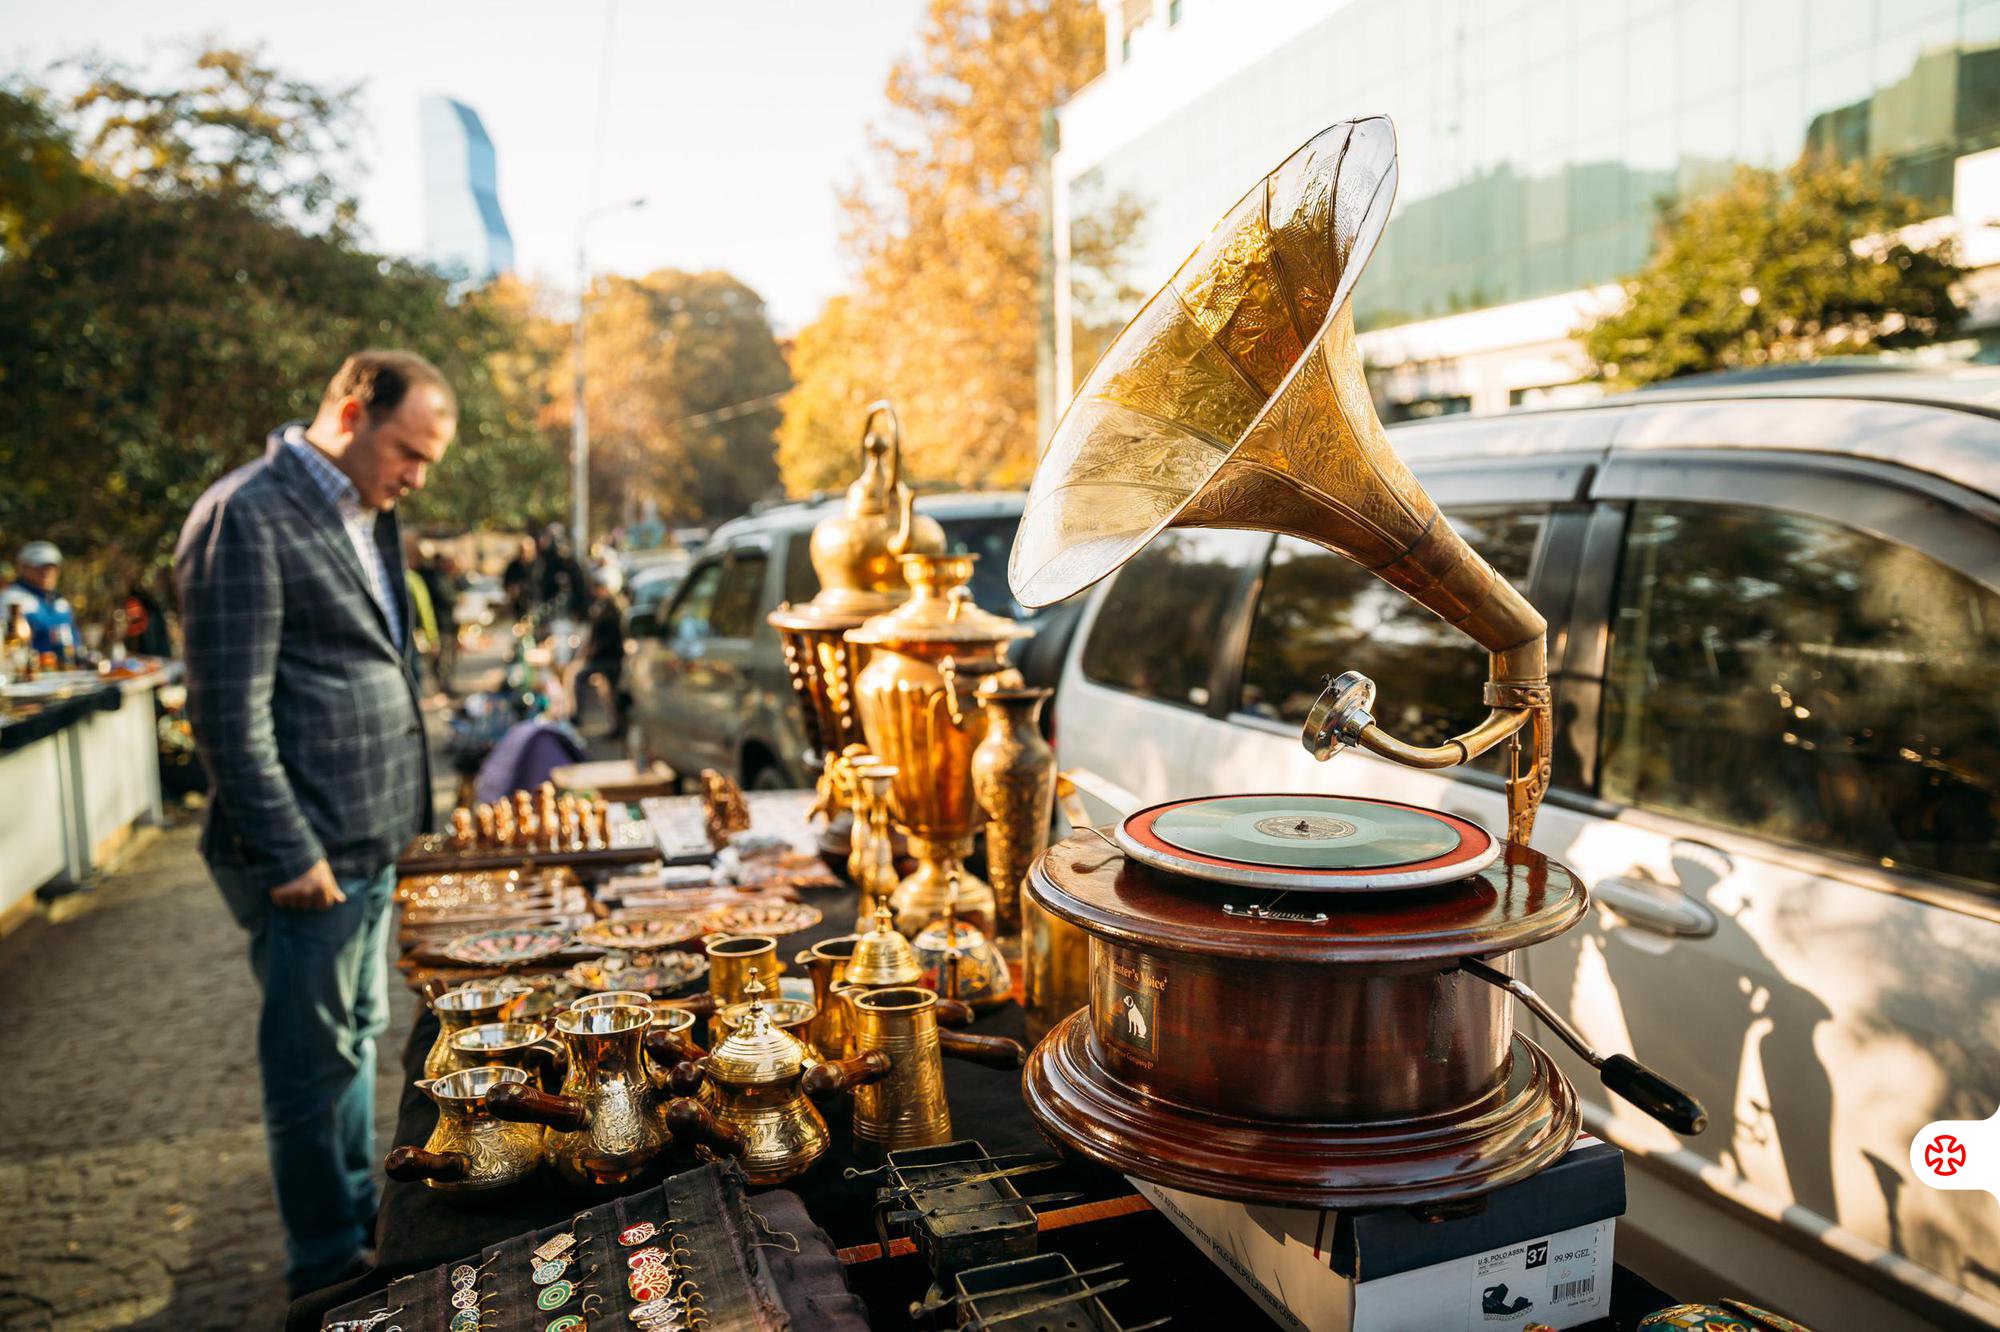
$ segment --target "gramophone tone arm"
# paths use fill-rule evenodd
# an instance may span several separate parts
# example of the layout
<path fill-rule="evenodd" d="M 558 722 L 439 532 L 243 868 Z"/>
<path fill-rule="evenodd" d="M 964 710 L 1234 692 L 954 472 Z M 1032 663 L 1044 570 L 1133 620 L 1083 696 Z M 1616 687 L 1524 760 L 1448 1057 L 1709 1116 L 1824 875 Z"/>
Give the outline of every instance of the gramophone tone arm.
<path fill-rule="evenodd" d="M 1422 769 L 1439 769 L 1464 763 L 1518 732 L 1535 714 L 1531 707 L 1494 707 L 1480 724 L 1440 745 L 1424 747 L 1410 745 L 1389 734 L 1374 721 L 1373 708 L 1377 690 L 1372 680 L 1360 672 L 1347 672 L 1327 682 L 1302 728 L 1301 743 L 1317 760 L 1326 761 L 1346 747 L 1359 746 L 1399 764 Z"/>

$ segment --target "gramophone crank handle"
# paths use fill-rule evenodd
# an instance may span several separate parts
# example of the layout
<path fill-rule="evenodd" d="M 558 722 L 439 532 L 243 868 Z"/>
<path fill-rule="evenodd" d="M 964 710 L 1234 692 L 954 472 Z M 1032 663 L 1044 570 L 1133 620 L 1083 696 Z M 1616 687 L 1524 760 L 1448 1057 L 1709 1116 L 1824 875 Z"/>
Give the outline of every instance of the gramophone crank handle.
<path fill-rule="evenodd" d="M 1535 991 L 1524 983 L 1475 958 L 1462 959 L 1460 966 L 1467 973 L 1512 995 L 1528 1008 L 1567 1045 L 1599 1071 L 1603 1086 L 1681 1135 L 1701 1134 L 1707 1124 L 1706 1111 L 1699 1101 L 1655 1071 L 1624 1054 L 1601 1055 Z"/>
<path fill-rule="evenodd" d="M 809 1096 L 817 1098 L 839 1094 L 861 1086 L 880 1081 L 888 1075 L 892 1067 L 890 1057 L 882 1051 L 872 1050 L 841 1060 L 821 1062 L 805 1072 L 800 1085 Z"/>
<path fill-rule="evenodd" d="M 410 1146 L 399 1146 L 389 1151 L 384 1163 L 384 1171 L 389 1178 L 403 1182 L 413 1182 L 421 1180 L 455 1181 L 465 1177 L 469 1169 L 468 1157 L 456 1152 L 437 1153 Z"/>
<path fill-rule="evenodd" d="M 701 1139 L 713 1148 L 728 1156 L 741 1156 L 749 1146 L 748 1138 L 741 1129 L 718 1118 L 709 1109 L 693 1099 L 682 1097 L 671 1101 L 667 1109 L 667 1119 L 675 1134 Z"/>
<path fill-rule="evenodd" d="M 986 1066 L 1001 1069 L 1016 1069 L 1022 1067 L 1026 1059 L 1026 1051 L 1020 1042 L 1006 1037 L 977 1035 L 952 1031 L 940 1031 L 938 1037 L 942 1053 Z"/>

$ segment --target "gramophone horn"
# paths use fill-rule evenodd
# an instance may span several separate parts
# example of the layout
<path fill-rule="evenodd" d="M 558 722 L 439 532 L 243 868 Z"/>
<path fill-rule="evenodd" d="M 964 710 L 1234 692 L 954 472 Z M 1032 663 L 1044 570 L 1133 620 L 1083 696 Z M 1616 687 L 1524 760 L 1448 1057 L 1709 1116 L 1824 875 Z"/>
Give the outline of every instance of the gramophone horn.
<path fill-rule="evenodd" d="M 1113 572 L 1165 527 L 1263 529 L 1308 539 L 1353 559 L 1469 635 L 1492 654 L 1485 721 L 1440 746 L 1411 746 L 1384 732 L 1371 718 L 1372 684 L 1353 674 L 1331 683 L 1308 723 L 1303 743 L 1321 759 L 1352 743 L 1404 764 L 1432 769 L 1461 763 L 1527 728 L 1529 763 L 1508 782 L 1510 839 L 1526 842 L 1549 776 L 1550 726 L 1544 619 L 1459 536 L 1391 448 L 1372 406 L 1349 307 L 1351 292 L 1385 225 L 1398 177 L 1393 129 L 1385 116 L 1334 125 L 1311 139 L 1248 193 L 1111 344 L 1066 410 L 1037 468 L 1008 569 L 1015 595 L 1030 607 L 1060 600 Z"/>

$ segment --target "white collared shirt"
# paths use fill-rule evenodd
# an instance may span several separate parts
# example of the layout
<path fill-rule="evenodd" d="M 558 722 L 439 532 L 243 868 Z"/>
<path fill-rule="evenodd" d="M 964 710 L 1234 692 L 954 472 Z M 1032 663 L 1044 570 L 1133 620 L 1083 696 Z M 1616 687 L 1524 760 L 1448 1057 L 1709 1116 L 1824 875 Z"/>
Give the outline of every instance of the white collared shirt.
<path fill-rule="evenodd" d="M 283 432 L 284 443 L 295 451 L 320 489 L 332 500 L 369 584 L 370 591 L 389 626 L 392 640 L 400 650 L 404 642 L 399 605 L 390 583 L 390 575 L 375 537 L 378 512 L 361 504 L 358 489 L 339 467 L 308 440 L 302 428 L 294 424 Z"/>

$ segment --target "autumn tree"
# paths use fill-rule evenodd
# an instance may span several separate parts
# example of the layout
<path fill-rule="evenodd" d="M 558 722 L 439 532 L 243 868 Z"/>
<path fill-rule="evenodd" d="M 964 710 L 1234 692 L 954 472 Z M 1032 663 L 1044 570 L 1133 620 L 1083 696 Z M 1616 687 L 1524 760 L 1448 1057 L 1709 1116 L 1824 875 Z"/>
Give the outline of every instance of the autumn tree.
<path fill-rule="evenodd" d="M 452 304 L 445 279 L 419 266 L 361 250 L 344 228 L 353 204 L 317 163 L 289 163 L 301 145 L 344 143 L 352 110 L 344 98 L 311 96 L 240 53 L 203 53 L 175 92 L 150 91 L 133 80 L 95 79 L 71 107 L 24 88 L 41 113 L 0 118 L 0 162 L 17 163 L 22 142 L 45 156 L 59 140 L 76 154 L 65 168 L 25 173 L 68 194 L 35 193 L 3 213 L 28 220 L 0 264 L 0 476 L 0 547 L 43 536 L 63 546 L 72 563 L 68 586 L 90 597 L 163 572 L 182 519 L 208 483 L 263 451 L 266 432 L 286 420 L 310 416 L 327 380 L 346 353 L 367 345 L 402 345 L 436 361 L 461 399 L 459 442 L 431 492 L 412 501 L 412 519 L 450 527 L 524 523 L 560 513 L 565 490 L 560 457 L 536 430 L 534 400 L 514 395 L 497 362 L 517 341 L 510 311 L 477 298 Z M 311 115 L 328 118 L 317 130 L 294 122 Z"/>
<path fill-rule="evenodd" d="M 778 477 L 773 438 L 780 397 L 792 383 L 761 297 L 728 273 L 661 270 L 637 279 L 609 276 L 594 282 L 587 300 L 586 346 L 593 524 L 601 529 L 631 520 L 645 497 L 656 500 L 663 515 L 687 521 L 721 521 L 775 492 Z M 551 382 L 546 419 L 567 426 L 573 394 L 571 363 L 566 349 Z"/>
<path fill-rule="evenodd" d="M 1918 225 L 1935 210 L 1889 188 L 1875 166 L 1810 153 L 1785 171 L 1740 167 L 1724 190 L 1663 208 L 1654 253 L 1642 270 L 1624 284 L 1625 305 L 1577 334 L 1600 376 L 1622 388 L 1698 373 L 1918 345 L 1950 336 L 1965 315 L 1953 291 L 1962 274 L 1950 234 Z"/>
<path fill-rule="evenodd" d="M 918 477 L 986 485 L 1023 482 L 1032 471 L 1036 447 L 1036 369 L 1046 274 L 1040 227 L 1046 200 L 1042 181 L 1051 111 L 1100 71 L 1103 57 L 1103 18 L 1091 0 L 931 0 L 920 30 L 917 52 L 897 64 L 887 84 L 888 115 L 871 133 L 871 177 L 845 191 L 846 248 L 857 266 L 856 286 L 799 335 L 792 368 L 799 385 L 787 402 L 778 442 L 787 486 L 797 493 L 849 476 L 860 412 L 873 397 L 891 396 L 902 411 L 907 468 Z M 1086 268 L 1101 257 L 1087 252 L 1077 258 Z"/>

